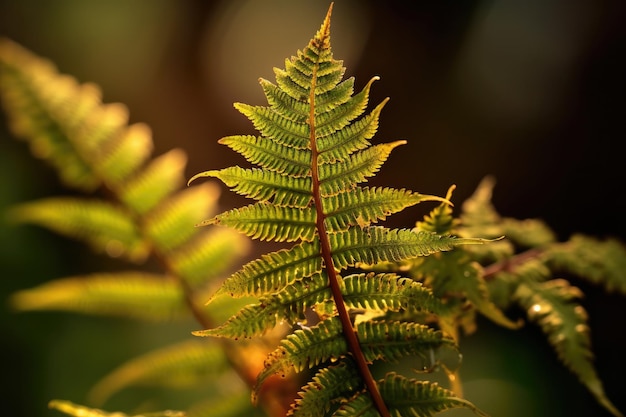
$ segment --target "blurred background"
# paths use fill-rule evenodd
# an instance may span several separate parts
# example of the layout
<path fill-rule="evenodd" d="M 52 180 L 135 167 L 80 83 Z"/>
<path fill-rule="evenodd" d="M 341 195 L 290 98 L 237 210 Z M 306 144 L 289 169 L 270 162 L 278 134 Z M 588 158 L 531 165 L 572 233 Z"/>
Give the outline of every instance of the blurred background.
<path fill-rule="evenodd" d="M 564 239 L 576 232 L 626 239 L 624 154 L 626 81 L 626 1 L 570 0 L 412 1 L 335 0 L 331 33 L 335 58 L 343 60 L 359 91 L 372 76 L 380 76 L 371 93 L 372 106 L 389 96 L 375 143 L 405 138 L 409 142 L 393 154 L 372 183 L 443 196 L 451 183 L 458 186 L 452 201 L 463 202 L 486 174 L 497 178 L 493 203 L 503 216 L 544 219 Z M 244 163 L 240 156 L 216 142 L 225 135 L 254 133 L 251 123 L 231 106 L 233 102 L 265 104 L 258 77 L 274 80 L 272 68 L 280 66 L 316 33 L 329 5 L 329 1 L 247 0 L 210 1 L 192 0 L 54 0 L 0 0 L 0 34 L 55 62 L 61 72 L 101 85 L 105 102 L 122 102 L 129 106 L 131 122 L 146 122 L 153 130 L 157 155 L 177 146 L 189 153 L 188 174 Z M 82 402 L 91 384 L 126 358 L 195 329 L 173 327 L 155 336 L 154 327 L 54 313 L 13 314 L 5 305 L 8 294 L 54 278 L 110 268 L 107 261 L 91 254 L 82 246 L 36 228 L 11 226 L 0 220 L 0 307 L 1 414 L 12 417 L 59 415 L 45 407 L 52 397 Z M 478 333 L 461 342 L 465 363 L 462 370 L 468 398 L 494 416 L 606 416 L 583 387 L 560 365 L 538 330 L 530 325 L 515 333 L 481 321 Z M 575 280 L 587 294 L 583 303 L 589 313 L 597 368 L 609 396 L 622 411 L 626 410 L 626 397 L 623 386 L 626 313 L 624 298 Z M 68 192 L 61 186 L 50 169 L 31 157 L 26 146 L 10 137 L 3 115 L 0 119 L 0 212 L 18 202 Z M 409 227 L 429 208 L 417 207 L 390 218 L 390 225 Z M 242 204 L 236 195 L 224 192 L 221 202 L 224 208 Z M 122 396 L 112 406 L 131 406 L 141 400 Z"/>

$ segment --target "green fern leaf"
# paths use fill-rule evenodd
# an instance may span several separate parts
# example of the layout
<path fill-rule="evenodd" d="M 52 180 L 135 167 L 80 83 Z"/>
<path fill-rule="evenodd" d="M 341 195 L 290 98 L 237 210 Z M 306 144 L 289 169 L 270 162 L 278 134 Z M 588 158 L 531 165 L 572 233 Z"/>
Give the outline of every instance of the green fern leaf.
<path fill-rule="evenodd" d="M 296 149 L 283 146 L 275 142 L 267 140 L 261 137 L 247 135 L 245 136 L 231 136 L 220 139 L 218 143 L 226 145 L 235 151 L 241 154 L 250 162 L 268 170 L 293 177 L 305 177 L 310 175 L 311 167 L 310 156 Z"/>
<path fill-rule="evenodd" d="M 216 396 L 192 405 L 186 412 L 185 417 L 266 417 L 267 414 L 257 408 L 253 407 L 249 400 L 249 393 L 247 391 L 229 395 L 221 392 Z"/>
<path fill-rule="evenodd" d="M 277 205 L 282 205 L 298 207 L 306 207 L 312 202 L 312 197 L 310 193 L 311 187 L 311 182 L 310 178 L 300 178 L 284 176 L 274 172 L 258 169 L 244 169 L 236 166 L 216 171 L 207 171 L 197 174 L 190 179 L 189 184 L 197 178 L 206 177 L 213 177 L 218 178 L 237 193 L 256 200 L 263 201 L 271 201 Z"/>
<path fill-rule="evenodd" d="M 232 297 L 239 297 L 253 295 L 257 296 L 276 292 L 298 279 L 305 276 L 309 276 L 322 271 L 322 261 L 319 255 L 319 246 L 316 240 L 311 243 L 307 242 L 296 245 L 289 249 L 284 249 L 264 255 L 260 258 L 248 263 L 240 270 L 226 279 L 212 298 L 222 295 L 228 295 Z"/>
<path fill-rule="evenodd" d="M 104 201 L 73 198 L 59 198 L 46 199 L 19 205 L 12 208 L 9 215 L 15 221 L 35 224 L 45 227 L 65 236 L 86 242 L 97 252 L 104 252 L 113 257 L 123 257 L 136 262 L 144 261 L 149 253 L 149 247 L 146 241 L 142 237 L 132 216 L 124 209 Z"/>
<path fill-rule="evenodd" d="M 2 39 L 0 43 L 0 84 L 4 85 L 2 97 L 3 105 L 9 116 L 8 122 L 14 134 L 19 138 L 28 140 L 34 155 L 46 160 L 56 168 L 65 183 L 83 190 L 90 191 L 98 187 L 100 182 L 89 166 L 66 139 L 63 129 L 57 119 L 57 114 L 50 107 L 69 96 L 78 96 L 79 100 L 74 102 L 72 108 L 66 110 L 66 115 L 82 114 L 85 108 L 92 108 L 99 102 L 100 94 L 98 88 L 93 85 L 80 86 L 70 78 L 58 76 L 56 69 L 50 62 L 37 57 L 10 40 Z"/>
<path fill-rule="evenodd" d="M 444 236 L 426 232 L 416 232 L 406 229 L 390 229 L 379 226 L 362 228 L 354 227 L 344 232 L 329 235 L 331 246 L 336 249 L 332 252 L 336 267 L 343 268 L 356 265 L 372 265 L 386 261 L 398 262 L 407 259 L 450 250 L 459 245 L 470 244 L 482 244 L 485 240 L 466 238 L 458 238 L 451 236 Z"/>
<path fill-rule="evenodd" d="M 423 358 L 427 364 L 421 366 L 429 369 L 437 364 L 431 362 L 436 350 L 444 345 L 456 350 L 455 341 L 442 333 L 422 324 L 410 322 L 386 321 L 364 321 L 355 327 L 361 341 L 365 356 L 368 361 L 382 360 L 389 362 L 397 362 L 401 357 L 412 356 Z"/>
<path fill-rule="evenodd" d="M 421 194 L 402 189 L 357 187 L 351 192 L 331 196 L 323 201 L 326 225 L 329 232 L 334 232 L 346 230 L 350 226 L 356 223 L 362 227 L 381 220 L 394 213 L 399 212 L 406 208 L 424 201 L 443 201 L 440 197 Z"/>
<path fill-rule="evenodd" d="M 145 214 L 149 211 L 154 208 L 166 197 L 181 187 L 184 182 L 184 169 L 187 158 L 185 154 L 180 150 L 174 149 L 165 154 L 158 157 L 151 161 L 138 175 L 134 177 L 119 190 L 121 200 L 129 207 L 139 214 Z"/>
<path fill-rule="evenodd" d="M 441 297 L 445 297 L 451 294 L 463 294 L 481 314 L 496 323 L 507 328 L 516 329 L 522 325 L 522 321 L 514 322 L 507 318 L 503 312 L 496 306 L 490 298 L 489 290 L 483 277 L 481 267 L 462 251 L 439 254 L 437 258 L 424 259 L 413 271 L 414 275 L 421 278 L 425 277 L 432 286 L 435 294 Z"/>
<path fill-rule="evenodd" d="M 312 241 L 315 235 L 315 211 L 311 207 L 303 208 L 277 206 L 265 203 L 259 203 L 226 212 L 202 223 L 203 225 L 212 224 L 219 224 L 231 227 L 253 238 L 261 240 L 272 240 L 280 242 L 285 241 L 290 242 L 299 240 Z"/>
<path fill-rule="evenodd" d="M 330 290 L 327 283 L 328 278 L 324 273 L 296 280 L 279 292 L 260 299 L 259 303 L 248 305 L 233 316 L 225 323 L 217 328 L 194 332 L 197 336 L 213 336 L 235 338 L 247 338 L 264 333 L 283 320 L 292 325 L 298 322 L 306 322 L 305 315 L 306 308 L 314 308 L 318 304 L 326 302 L 330 297 Z M 420 283 L 392 274 L 354 274 L 343 278 L 343 291 L 346 304 L 352 308 L 378 309 L 392 311 L 406 310 L 411 312 L 424 311 L 436 313 L 443 310 L 439 299 L 435 298 L 430 290 L 424 287 Z"/>
<path fill-rule="evenodd" d="M 617 291 L 626 295 L 626 245 L 615 239 L 608 239 L 604 241 L 583 235 L 574 235 L 570 240 L 564 243 L 551 246 L 545 251 L 544 256 L 548 265 L 555 270 L 574 274 L 593 283 L 602 285 L 609 291 Z"/>
<path fill-rule="evenodd" d="M 482 180 L 477 188 L 471 196 L 463 203 L 460 219 L 460 224 L 457 229 L 459 236 L 468 236 L 488 238 L 493 239 L 505 236 L 503 226 L 503 220 L 494 207 L 491 200 L 495 181 L 492 177 L 487 177 Z M 512 256 L 515 252 L 515 248 L 513 244 L 510 240 L 505 238 L 496 241 L 489 245 L 469 247 L 465 249 L 471 253 L 475 260 L 482 263 L 495 262 L 504 260 Z"/>
<path fill-rule="evenodd" d="M 398 261 L 408 258 L 427 255 L 440 251 L 451 250 L 455 245 L 482 243 L 482 240 L 457 238 L 449 236 L 441 236 L 423 232 L 418 233 L 408 230 L 397 230 L 380 227 L 369 227 L 364 229 L 354 228 L 329 236 L 332 245 L 335 249 L 332 256 L 336 267 L 343 268 L 360 264 L 370 265 L 383 261 Z M 323 270 L 318 240 L 316 239 L 311 242 L 303 242 L 291 248 L 271 253 L 247 264 L 244 268 L 228 278 L 214 296 L 224 295 L 237 296 L 260 295 L 280 290 L 295 280 Z"/>
<path fill-rule="evenodd" d="M 330 298 L 330 290 L 327 283 L 329 278 L 324 274 L 314 274 L 314 275 L 297 280 L 279 292 L 260 298 L 258 303 L 246 306 L 222 325 L 217 328 L 194 332 L 197 336 L 213 336 L 235 338 L 246 338 L 263 334 L 281 321 L 285 321 L 290 324 L 294 324 L 305 321 L 305 312 L 307 308 L 313 308 L 316 304 L 324 302 Z"/>
<path fill-rule="evenodd" d="M 185 341 L 149 352 L 143 355 L 136 357 L 116 368 L 102 379 L 91 389 L 89 396 L 93 404 L 102 404 L 115 393 L 130 386 L 190 387 L 201 382 L 206 382 L 208 378 L 215 378 L 228 369 L 225 353 L 220 345 L 204 343 L 197 339 Z"/>
<path fill-rule="evenodd" d="M 358 186 L 377 173 L 394 148 L 407 142 L 403 140 L 373 145 L 369 141 L 377 130 L 380 113 L 387 99 L 365 115 L 371 86 L 377 78 L 372 78 L 360 92 L 353 95 L 354 79 L 342 80 L 345 71 L 341 62 L 332 57 L 329 38 L 330 11 L 320 29 L 307 46 L 285 62 L 285 69 L 275 69 L 276 84 L 261 79 L 269 107 L 236 103 L 234 107 L 249 118 L 260 136 L 229 136 L 219 140 L 259 168 L 233 167 L 202 172 L 192 177 L 190 182 L 201 177 L 216 177 L 235 192 L 257 201 L 251 205 L 219 214 L 202 224 L 220 224 L 237 230 L 254 239 L 296 243 L 291 247 L 267 254 L 250 262 L 226 280 L 210 301 L 223 294 L 232 297 L 257 296 L 260 302 L 243 308 L 223 325 L 194 333 L 198 335 L 239 338 L 263 334 L 282 320 L 292 324 L 303 320 L 307 309 L 315 308 L 321 322 L 310 328 L 303 328 L 288 336 L 268 359 L 257 379 L 257 389 L 271 374 L 302 370 L 330 360 L 338 360 L 349 352 L 358 357 L 357 363 L 369 389 L 376 388 L 365 362 L 376 360 L 394 361 L 408 354 L 422 355 L 425 347 L 453 342 L 428 327 L 396 322 L 374 322 L 366 319 L 355 326 L 349 320 L 345 307 L 360 309 L 364 306 L 391 311 L 409 310 L 413 312 L 439 308 L 429 292 L 416 283 L 400 280 L 395 275 L 379 276 L 353 275 L 344 282 L 337 274 L 344 269 L 387 262 L 397 262 L 450 250 L 459 245 L 485 243 L 483 239 L 463 238 L 425 231 L 376 227 L 372 224 L 417 203 L 430 200 L 450 204 L 446 199 L 382 187 L 372 188 Z M 356 332 L 361 333 L 357 341 L 348 337 Z"/>
<path fill-rule="evenodd" d="M 389 406 L 391 413 L 396 416 L 407 416 L 430 417 L 442 411 L 461 408 L 470 410 L 477 415 L 484 417 L 488 416 L 468 401 L 458 397 L 452 392 L 439 386 L 435 383 L 410 379 L 394 373 L 388 373 L 384 379 L 379 382 L 381 394 Z M 378 416 L 370 399 L 367 395 L 359 395 L 344 405 L 334 414 L 338 417 L 359 416 Z"/>
<path fill-rule="evenodd" d="M 228 229 L 216 229 L 196 234 L 186 243 L 169 254 L 169 265 L 173 272 L 184 278 L 187 283 L 193 287 L 203 286 L 210 281 L 224 276 L 232 272 L 232 265 L 250 251 L 250 242 L 242 236 Z"/>
<path fill-rule="evenodd" d="M 60 400 L 52 400 L 49 404 L 49 408 L 57 410 L 74 417 L 187 417 L 185 412 L 168 410 L 159 412 L 143 413 L 141 415 L 129 416 L 126 414 L 118 412 L 109 413 L 98 409 L 91 408 L 73 403 L 68 401 Z"/>
<path fill-rule="evenodd" d="M 50 310 L 67 311 L 92 314 L 129 317 L 151 321 L 160 321 L 186 317 L 188 313 L 180 287 L 172 280 L 162 276 L 139 272 L 101 273 L 88 276 L 69 277 L 48 282 L 34 288 L 19 291 L 10 297 L 11 305 L 16 309 L 22 311 Z"/>
<path fill-rule="evenodd" d="M 309 369 L 329 360 L 337 360 L 349 351 L 345 340 L 342 335 L 341 324 L 335 317 L 321 322 L 315 326 L 296 331 L 281 342 L 281 346 L 271 354 L 265 362 L 265 367 L 258 376 L 256 390 L 260 387 L 265 380 L 271 375 L 280 373 L 285 374 L 290 371 L 300 372 L 305 369 Z M 442 333 L 427 326 L 416 323 L 385 321 L 367 321 L 357 325 L 355 329 L 358 335 L 366 360 L 370 362 L 377 360 L 396 362 L 401 358 L 407 356 L 419 356 L 425 358 L 434 355 L 434 350 L 444 345 L 454 347 L 455 343 L 452 339 Z"/>
<path fill-rule="evenodd" d="M 435 297 L 430 289 L 415 281 L 392 274 L 385 273 L 379 274 L 371 273 L 367 274 L 361 273 L 347 276 L 343 279 L 344 286 L 343 290 L 345 302 L 352 308 L 359 308 L 389 311 L 398 311 L 402 310 L 410 312 L 424 311 L 439 314 L 443 309 L 440 299 Z"/>
<path fill-rule="evenodd" d="M 325 415 L 334 406 L 336 407 L 343 399 L 352 397 L 357 392 L 363 389 L 362 382 L 353 363 L 347 358 L 335 364 L 321 369 L 303 389 L 298 393 L 299 397 L 293 404 L 287 415 L 297 417 L 316 417 Z"/>
<path fill-rule="evenodd" d="M 188 241 L 199 232 L 194 226 L 207 215 L 215 212 L 217 196 L 219 192 L 214 185 L 208 183 L 203 186 L 185 190 L 177 193 L 166 199 L 147 216 L 144 222 L 144 228 L 148 236 L 160 252 L 170 252 Z"/>
<path fill-rule="evenodd" d="M 329 164 L 321 164 L 319 167 L 320 188 L 324 197 L 332 196 L 344 191 L 348 191 L 354 188 L 354 184 L 361 183 L 367 178 L 372 176 L 377 172 L 394 148 L 398 146 L 406 143 L 406 141 L 397 141 L 392 143 L 376 145 L 352 154 L 350 158 L 345 161 L 339 161 Z"/>
<path fill-rule="evenodd" d="M 143 124 L 127 126 L 128 114 L 126 107 L 120 104 L 102 105 L 100 90 L 92 84 L 80 85 L 72 78 L 58 74 L 56 68 L 47 61 L 35 56 L 10 40 L 3 39 L 0 43 L 0 78 L 4 87 L 2 97 L 3 103 L 10 117 L 9 123 L 17 136 L 29 141 L 33 153 L 53 165 L 64 182 L 73 187 L 88 191 L 94 190 L 104 182 L 113 189 L 135 172 L 148 157 L 152 149 L 150 130 Z"/>
<path fill-rule="evenodd" d="M 575 301 L 582 297 L 582 293 L 578 288 L 571 286 L 566 280 L 557 279 L 549 281 L 536 283 L 528 280 L 518 287 L 515 296 L 521 307 L 526 309 L 529 320 L 536 322 L 548 338 L 549 342 L 555 350 L 559 358 L 580 380 L 589 390 L 600 404 L 615 416 L 622 415 L 606 396 L 603 385 L 596 372 L 592 362 L 593 358 L 591 350 L 590 330 L 587 323 L 587 314 L 583 307 Z"/>
<path fill-rule="evenodd" d="M 429 232 L 442 235 L 445 234 L 451 234 L 458 222 L 453 216 L 452 208 L 450 204 L 440 204 L 427 215 L 425 216 L 423 220 L 416 223 L 416 230 L 425 232 Z M 452 194 L 456 187 L 453 185 L 448 190 L 446 196 L 446 201 L 450 201 Z"/>
<path fill-rule="evenodd" d="M 285 375 L 292 371 L 299 372 L 313 367 L 332 358 L 336 360 L 347 352 L 347 345 L 345 340 L 341 335 L 341 322 L 336 318 L 331 318 L 321 322 L 315 326 L 298 330 L 281 341 L 280 347 L 270 353 L 264 364 L 264 368 L 258 375 L 252 398 L 256 402 L 259 389 L 267 378 L 275 374 Z"/>

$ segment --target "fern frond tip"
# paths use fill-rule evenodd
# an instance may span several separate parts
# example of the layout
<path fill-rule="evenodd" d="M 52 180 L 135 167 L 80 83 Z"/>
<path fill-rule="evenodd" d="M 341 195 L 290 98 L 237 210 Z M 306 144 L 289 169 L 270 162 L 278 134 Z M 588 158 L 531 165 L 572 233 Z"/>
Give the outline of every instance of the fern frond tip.
<path fill-rule="evenodd" d="M 189 185 L 194 181 L 199 178 L 203 178 L 210 177 L 214 176 L 214 170 L 210 170 L 212 171 L 206 171 L 196 174 L 190 178 L 187 182 L 187 186 L 191 186 Z"/>

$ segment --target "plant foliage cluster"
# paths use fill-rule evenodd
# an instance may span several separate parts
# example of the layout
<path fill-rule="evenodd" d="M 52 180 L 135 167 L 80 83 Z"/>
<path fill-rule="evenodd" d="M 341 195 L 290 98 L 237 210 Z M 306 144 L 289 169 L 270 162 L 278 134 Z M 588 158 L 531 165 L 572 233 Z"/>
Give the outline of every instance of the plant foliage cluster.
<path fill-rule="evenodd" d="M 234 371 L 252 390 L 252 399 L 267 415 L 320 416 L 429 416 L 448 409 L 465 408 L 484 416 L 484 412 L 463 397 L 458 373 L 460 336 L 474 332 L 478 314 L 507 329 L 517 329 L 527 321 L 538 324 L 563 364 L 573 372 L 602 406 L 617 417 L 622 415 L 607 398 L 593 365 L 587 314 L 580 303 L 581 291 L 559 275 L 576 276 L 626 295 L 626 249 L 621 242 L 578 235 L 562 243 L 542 221 L 502 218 L 490 203 L 494 181 L 487 177 L 454 217 L 452 186 L 444 199 L 403 189 L 365 186 L 401 142 L 371 144 L 385 100 L 367 112 L 372 79 L 356 94 L 354 78 L 345 78 L 342 62 L 333 58 L 330 43 L 331 8 L 319 30 L 308 45 L 275 71 L 276 81 L 260 80 L 268 106 L 235 105 L 253 124 L 260 135 L 234 135 L 219 141 L 243 156 L 252 167 L 231 167 L 199 173 L 191 179 L 216 178 L 253 203 L 216 214 L 217 187 L 209 183 L 180 191 L 185 157 L 179 149 L 150 160 L 152 140 L 145 124 L 127 125 L 127 110 L 121 105 L 102 105 L 97 88 L 58 74 L 53 66 L 6 39 L 0 45 L 0 72 L 3 102 L 15 135 L 28 141 L 34 154 L 53 165 L 66 185 L 91 193 L 90 197 L 59 197 L 21 204 L 10 213 L 14 220 L 38 224 L 86 243 L 98 251 L 136 263 L 154 258 L 160 265 L 161 273 L 134 270 L 65 278 L 14 294 L 10 302 L 19 310 L 62 310 L 154 320 L 194 318 L 201 327 L 194 338 L 147 354 L 120 366 L 95 386 L 92 401 L 100 405 L 116 392 L 131 385 L 150 383 L 220 386 Z M 255 412 L 234 392 L 217 394 L 183 412 L 167 411 L 141 415 L 166 416 L 250 415 Z M 249 242 L 242 234 L 254 240 L 283 242 L 286 247 L 252 260 L 220 282 Z M 433 209 L 411 228 L 393 229 L 378 224 L 387 217 L 424 201 L 433 203 Z M 50 406 L 75 417 L 114 415 L 95 409 L 55 399 Z M 423 372 L 439 371 L 448 377 L 448 388 L 430 380 Z M 508 311 L 524 311 L 525 318 L 510 319 Z M 104 197 L 92 197 L 96 189 L 105 190 Z"/>

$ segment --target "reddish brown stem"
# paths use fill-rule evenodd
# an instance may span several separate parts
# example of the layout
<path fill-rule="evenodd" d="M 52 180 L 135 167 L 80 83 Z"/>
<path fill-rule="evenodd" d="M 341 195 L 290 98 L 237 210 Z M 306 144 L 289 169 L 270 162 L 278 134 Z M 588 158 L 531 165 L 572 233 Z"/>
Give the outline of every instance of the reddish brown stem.
<path fill-rule="evenodd" d="M 313 200 L 316 211 L 316 226 L 325 270 L 328 276 L 330 287 L 342 326 L 343 333 L 348 345 L 349 350 L 355 361 L 360 374 L 377 410 L 382 417 L 391 417 L 370 370 L 362 350 L 361 346 L 345 305 L 339 282 L 339 277 L 335 268 L 332 256 L 332 250 L 325 226 L 325 215 L 323 211 L 318 166 L 318 154 L 315 130 L 315 98 L 316 68 L 314 68 L 312 84 L 310 94 L 310 112 L 309 117 L 311 152 L 312 156 L 311 164 L 312 168 L 312 186 Z"/>

